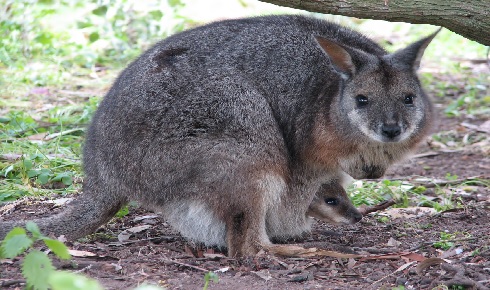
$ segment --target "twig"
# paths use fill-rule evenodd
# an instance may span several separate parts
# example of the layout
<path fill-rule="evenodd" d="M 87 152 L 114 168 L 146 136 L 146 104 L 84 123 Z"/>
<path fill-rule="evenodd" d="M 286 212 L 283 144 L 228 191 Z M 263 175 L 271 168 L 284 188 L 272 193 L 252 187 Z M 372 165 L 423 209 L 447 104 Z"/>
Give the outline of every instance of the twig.
<path fill-rule="evenodd" d="M 385 201 L 377 205 L 371 206 L 363 206 L 358 209 L 361 214 L 364 215 L 368 214 L 369 213 L 378 211 L 383 210 L 397 203 L 392 199 Z"/>
<path fill-rule="evenodd" d="M 0 287 L 6 287 L 11 286 L 17 284 L 25 284 L 26 282 L 26 280 L 12 280 L 8 281 L 4 281 L 0 283 Z"/>
<path fill-rule="evenodd" d="M 71 129 L 55 133 L 51 134 L 48 135 L 43 138 L 43 140 L 48 141 L 64 135 L 70 134 L 71 133 L 86 130 L 83 128 L 73 128 L 75 129 Z"/>
<path fill-rule="evenodd" d="M 173 260 L 167 259 L 163 259 L 164 263 L 165 262 L 171 263 L 183 266 L 197 270 L 208 273 L 211 270 L 209 270 L 196 266 L 184 263 Z"/>
<path fill-rule="evenodd" d="M 66 94 L 76 96 L 87 98 L 91 97 L 92 96 L 96 96 L 99 94 L 95 92 L 81 92 L 66 90 L 58 90 L 57 92 L 62 94 Z"/>
<path fill-rule="evenodd" d="M 477 176 L 476 177 L 472 177 L 461 179 L 451 180 L 431 181 L 426 181 L 414 180 L 412 181 L 413 183 L 418 185 L 422 185 L 427 188 L 433 188 L 438 186 L 455 185 L 461 184 L 461 183 L 474 181 L 482 177 Z"/>
<path fill-rule="evenodd" d="M 84 272 L 92 268 L 92 264 L 89 264 L 88 266 L 76 271 L 73 272 L 75 273 L 79 273 Z"/>
<path fill-rule="evenodd" d="M 144 239 L 132 240 L 130 240 L 122 242 L 109 243 L 108 246 L 119 246 L 123 245 L 136 243 L 144 241 L 148 241 L 160 239 L 166 240 L 170 240 L 178 238 L 180 236 L 159 236 L 155 237 L 152 237 Z"/>

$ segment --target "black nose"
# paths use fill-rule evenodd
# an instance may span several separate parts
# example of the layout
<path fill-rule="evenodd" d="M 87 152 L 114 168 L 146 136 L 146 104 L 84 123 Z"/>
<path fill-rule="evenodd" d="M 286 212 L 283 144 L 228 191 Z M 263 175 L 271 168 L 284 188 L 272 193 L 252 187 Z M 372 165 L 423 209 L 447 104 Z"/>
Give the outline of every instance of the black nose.
<path fill-rule="evenodd" d="M 387 137 L 391 139 L 395 138 L 396 137 L 401 134 L 401 127 L 396 124 L 383 124 L 382 128 L 382 134 Z"/>

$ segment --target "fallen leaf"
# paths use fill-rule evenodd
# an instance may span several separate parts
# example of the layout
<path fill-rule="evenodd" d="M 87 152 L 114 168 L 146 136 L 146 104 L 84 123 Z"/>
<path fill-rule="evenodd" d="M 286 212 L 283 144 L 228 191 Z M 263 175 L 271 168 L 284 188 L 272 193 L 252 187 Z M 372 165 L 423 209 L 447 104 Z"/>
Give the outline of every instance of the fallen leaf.
<path fill-rule="evenodd" d="M 216 253 L 203 253 L 203 257 L 211 259 L 221 258 L 225 258 L 226 256 L 222 254 Z"/>
<path fill-rule="evenodd" d="M 383 212 L 383 215 L 387 215 L 394 219 L 401 218 L 405 219 L 406 218 L 422 217 L 423 216 L 433 215 L 437 213 L 437 212 L 434 208 L 424 207 L 410 207 L 408 208 L 392 208 L 387 210 Z"/>
<path fill-rule="evenodd" d="M 42 203 L 53 204 L 56 206 L 61 206 L 72 201 L 75 198 L 60 198 L 51 200 L 43 201 L 42 202 Z"/>
<path fill-rule="evenodd" d="M 391 236 L 387 243 L 387 246 L 392 247 L 397 247 L 401 245 L 401 242 L 398 241 L 392 237 Z"/>
<path fill-rule="evenodd" d="M 351 258 L 349 258 L 347 265 L 348 269 L 352 269 L 356 264 L 357 263 L 355 259 Z"/>
<path fill-rule="evenodd" d="M 461 254 L 463 251 L 463 249 L 461 248 L 456 248 L 443 252 L 440 256 L 440 258 L 444 259 L 457 255 Z"/>
<path fill-rule="evenodd" d="M 489 133 L 490 135 L 490 120 L 488 120 L 486 121 L 480 125 L 479 125 L 477 130 L 484 133 Z"/>
<path fill-rule="evenodd" d="M 273 245 L 268 248 L 269 252 L 278 255 L 293 257 L 302 257 L 325 256 L 339 258 L 357 258 L 364 257 L 363 255 L 353 254 L 349 254 L 332 251 L 325 250 L 314 248 L 305 248 L 300 246 L 292 245 Z"/>
<path fill-rule="evenodd" d="M 255 271 L 250 271 L 253 273 L 258 276 L 258 277 L 264 279 L 262 280 L 269 281 L 271 278 L 272 280 L 272 277 L 269 272 L 269 270 L 263 269 L 265 270 Z"/>
<path fill-rule="evenodd" d="M 92 257 L 97 256 L 96 254 L 91 252 L 78 250 L 71 250 L 69 249 L 68 251 L 71 256 L 78 257 Z"/>
<path fill-rule="evenodd" d="M 138 226 L 131 228 L 125 230 L 121 232 L 118 236 L 118 238 L 119 242 L 123 242 L 128 240 L 132 234 L 140 232 L 152 227 L 149 225 L 141 225 L 143 226 Z"/>
<path fill-rule="evenodd" d="M 431 266 L 440 264 L 447 263 L 447 261 L 441 258 L 427 258 L 427 259 L 419 263 L 416 268 L 416 273 L 420 275 L 421 275 L 422 271 Z"/>
<path fill-rule="evenodd" d="M 401 256 L 407 258 L 408 258 L 408 259 L 420 262 L 426 260 L 427 258 L 422 255 L 415 253 L 409 253 Z"/>
<path fill-rule="evenodd" d="M 143 216 L 135 217 L 133 221 L 136 221 L 134 222 L 147 219 L 153 219 L 158 217 L 158 215 L 145 215 Z"/>
<path fill-rule="evenodd" d="M 4 160 L 11 161 L 15 161 L 21 158 L 22 156 L 22 154 L 8 153 L 7 153 L 0 155 L 0 158 Z"/>
<path fill-rule="evenodd" d="M 48 134 L 45 132 L 41 132 L 43 133 L 39 133 L 31 135 L 25 138 L 32 141 L 37 140 L 35 141 L 40 141 L 44 140 L 44 137 Z"/>

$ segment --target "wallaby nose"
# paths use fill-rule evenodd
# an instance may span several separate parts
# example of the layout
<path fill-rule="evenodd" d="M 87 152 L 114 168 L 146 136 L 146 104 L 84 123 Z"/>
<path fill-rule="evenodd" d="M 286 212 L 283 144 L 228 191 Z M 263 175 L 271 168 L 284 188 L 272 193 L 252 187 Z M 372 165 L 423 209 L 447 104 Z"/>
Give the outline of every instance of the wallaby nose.
<path fill-rule="evenodd" d="M 396 137 L 401 134 L 401 128 L 399 125 L 395 124 L 383 124 L 382 128 L 382 134 L 387 137 L 391 139 L 392 139 Z"/>

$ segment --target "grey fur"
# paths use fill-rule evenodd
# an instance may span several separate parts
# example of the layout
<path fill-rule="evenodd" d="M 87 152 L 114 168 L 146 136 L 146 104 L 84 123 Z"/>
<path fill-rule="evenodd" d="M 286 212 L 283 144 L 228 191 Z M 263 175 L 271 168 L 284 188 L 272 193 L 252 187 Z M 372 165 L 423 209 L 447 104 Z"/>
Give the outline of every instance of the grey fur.
<path fill-rule="evenodd" d="M 245 19 L 221 21 L 186 31 L 163 40 L 144 53 L 123 71 L 100 104 L 87 133 L 83 158 L 86 177 L 82 195 L 62 213 L 51 218 L 36 220 L 43 231 L 76 239 L 94 231 L 99 226 L 108 221 L 121 206 L 130 200 L 136 200 L 147 207 L 161 212 L 170 224 L 191 240 L 211 245 L 227 246 L 231 256 L 253 254 L 270 244 L 270 239 L 286 239 L 309 231 L 311 220 L 306 213 L 321 185 L 330 183 L 345 172 L 356 178 L 377 177 L 382 175 L 388 166 L 408 154 L 426 133 L 430 119 L 431 106 L 418 81 L 414 68 L 432 36 L 393 56 L 365 36 L 332 23 L 300 16 L 269 16 Z M 399 137 L 388 139 L 380 133 L 387 124 L 398 124 L 402 131 Z M 369 108 L 356 108 L 355 96 L 360 93 L 369 95 Z M 408 92 L 417 95 L 414 107 L 404 106 L 403 99 Z M 333 47 L 345 58 L 337 59 L 332 51 L 322 50 L 322 42 Z M 15 224 L 2 222 L 0 237 Z"/>

